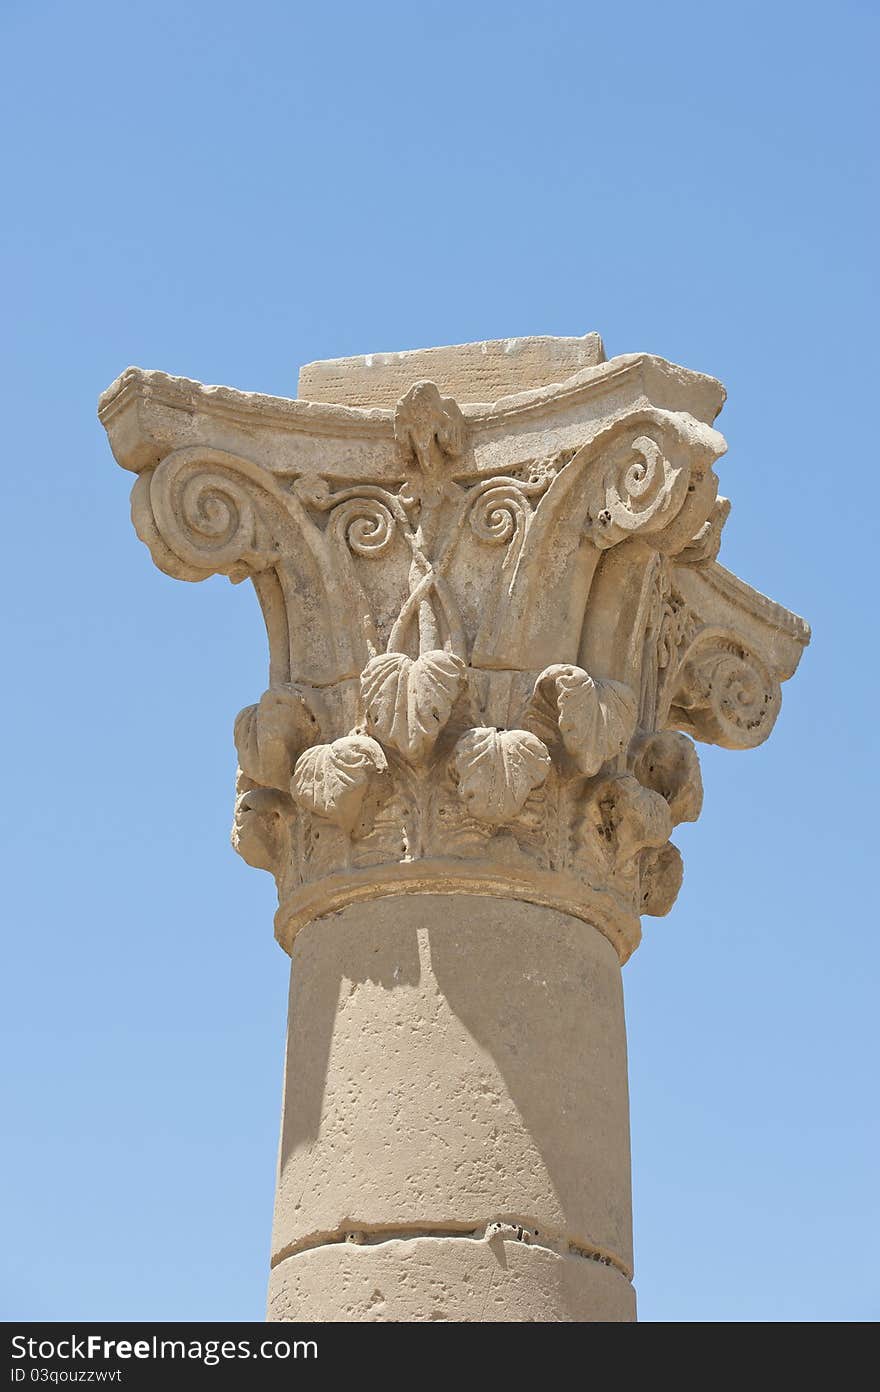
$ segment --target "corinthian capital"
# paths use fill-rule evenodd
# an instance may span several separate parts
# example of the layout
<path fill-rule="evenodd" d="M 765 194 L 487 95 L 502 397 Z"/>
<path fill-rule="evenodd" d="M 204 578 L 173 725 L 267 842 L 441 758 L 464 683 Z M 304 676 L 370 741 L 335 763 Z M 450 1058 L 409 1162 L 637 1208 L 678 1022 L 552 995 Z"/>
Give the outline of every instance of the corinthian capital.
<path fill-rule="evenodd" d="M 625 960 L 640 940 L 640 915 L 667 913 L 681 881 L 681 859 L 670 838 L 676 824 L 698 816 L 702 797 L 695 740 L 748 749 L 766 739 L 778 714 L 781 682 L 793 673 L 808 637 L 807 625 L 726 571 L 715 559 L 728 509 L 713 468 L 726 447 L 713 422 L 724 400 L 719 383 L 644 354 L 593 362 L 484 404 L 476 400 L 480 361 L 467 349 L 460 383 L 425 380 L 432 354 L 404 355 L 375 365 L 372 397 L 368 362 L 351 369 L 359 404 L 347 404 L 345 370 L 307 376 L 331 401 L 274 399 L 129 368 L 101 398 L 100 413 L 119 464 L 135 473 L 133 523 L 162 571 L 190 582 L 218 573 L 254 581 L 271 644 L 268 689 L 236 721 L 239 776 L 233 840 L 246 861 L 273 872 L 278 886 L 277 938 L 289 949 L 299 926 L 353 901 L 408 890 L 495 893 L 559 909 L 597 925 Z M 384 403 L 392 379 L 400 393 L 395 409 Z"/>

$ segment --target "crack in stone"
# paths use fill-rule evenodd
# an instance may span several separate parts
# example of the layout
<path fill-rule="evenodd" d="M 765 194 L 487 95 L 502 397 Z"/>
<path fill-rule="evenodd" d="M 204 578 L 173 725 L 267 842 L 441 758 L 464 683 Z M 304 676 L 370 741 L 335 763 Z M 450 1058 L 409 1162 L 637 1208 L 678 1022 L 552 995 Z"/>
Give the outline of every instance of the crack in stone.
<path fill-rule="evenodd" d="M 324 1246 L 347 1244 L 361 1246 L 375 1246 L 393 1241 L 415 1241 L 431 1239 L 490 1242 L 496 1240 L 520 1242 L 562 1255 L 595 1262 L 615 1269 L 629 1281 L 634 1273 L 614 1252 L 537 1227 L 532 1220 L 496 1219 L 475 1224 L 465 1223 L 455 1226 L 448 1224 L 428 1224 L 404 1226 L 376 1225 L 360 1227 L 341 1227 L 332 1231 L 316 1232 L 289 1244 L 273 1257 L 270 1264 L 273 1269 L 285 1261 Z"/>

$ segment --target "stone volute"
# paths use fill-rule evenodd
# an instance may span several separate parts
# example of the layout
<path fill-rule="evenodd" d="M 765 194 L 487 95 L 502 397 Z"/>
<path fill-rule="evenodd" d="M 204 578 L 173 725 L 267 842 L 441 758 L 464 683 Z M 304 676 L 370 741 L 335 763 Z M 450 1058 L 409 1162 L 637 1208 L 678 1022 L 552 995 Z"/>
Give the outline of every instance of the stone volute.
<path fill-rule="evenodd" d="M 606 360 L 597 334 L 578 339 L 521 339 L 318 363 L 302 369 L 299 400 L 277 399 L 130 368 L 102 396 L 99 410 L 118 463 L 134 473 L 133 525 L 164 573 L 193 582 L 218 573 L 254 582 L 269 633 L 269 688 L 234 722 L 239 769 L 232 840 L 241 856 L 277 880 L 276 938 L 292 959 L 285 1089 L 270 1281 L 269 1318 L 336 1320 L 625 1320 L 634 1319 L 626 1051 L 620 968 L 640 942 L 640 916 L 667 914 L 683 879 L 673 828 L 700 815 L 702 792 L 695 740 L 746 750 L 767 739 L 809 634 L 804 622 L 743 583 L 715 560 L 730 503 L 718 495 L 714 467 L 726 444 L 713 425 L 725 397 L 719 382 L 642 353 Z"/>

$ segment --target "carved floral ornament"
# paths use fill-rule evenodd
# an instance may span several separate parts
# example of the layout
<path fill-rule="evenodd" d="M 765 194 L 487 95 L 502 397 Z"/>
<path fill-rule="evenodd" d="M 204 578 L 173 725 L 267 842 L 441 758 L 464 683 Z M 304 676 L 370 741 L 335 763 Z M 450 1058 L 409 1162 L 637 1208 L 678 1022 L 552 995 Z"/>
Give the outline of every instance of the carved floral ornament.
<path fill-rule="evenodd" d="M 797 660 L 777 661 L 779 611 L 714 562 L 729 504 L 718 496 L 713 464 L 725 447 L 716 430 L 688 413 L 641 404 L 589 423 L 539 458 L 506 435 L 504 471 L 486 469 L 474 446 L 472 420 L 430 382 L 418 382 L 391 413 L 346 411 L 352 469 L 288 468 L 212 445 L 183 444 L 141 468 L 132 494 L 133 523 L 161 569 L 183 580 L 253 578 L 268 627 L 271 664 L 269 690 L 235 721 L 239 776 L 233 840 L 244 859 L 275 874 L 279 891 L 278 936 L 286 947 L 301 924 L 356 897 L 413 888 L 465 888 L 552 904 L 595 922 L 626 958 L 639 941 L 639 914 L 666 914 L 681 884 L 681 857 L 669 839 L 675 825 L 698 817 L 703 793 L 692 737 L 743 749 L 765 740 L 780 708 L 779 682 Z M 381 466 L 370 473 L 356 457 L 374 438 L 381 433 Z M 807 640 L 788 615 L 791 651 Z"/>

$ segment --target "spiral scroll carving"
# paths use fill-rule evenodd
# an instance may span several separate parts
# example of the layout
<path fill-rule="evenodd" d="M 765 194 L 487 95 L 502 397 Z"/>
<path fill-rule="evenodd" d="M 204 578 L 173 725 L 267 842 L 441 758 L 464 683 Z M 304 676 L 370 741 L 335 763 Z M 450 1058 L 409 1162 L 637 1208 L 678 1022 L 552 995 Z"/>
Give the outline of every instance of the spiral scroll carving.
<path fill-rule="evenodd" d="M 597 523 L 609 543 L 626 534 L 641 530 L 652 531 L 672 518 L 686 497 L 690 471 L 683 465 L 675 465 L 667 456 L 660 444 L 649 436 L 642 434 L 634 438 L 625 449 L 617 452 L 604 476 L 605 497 L 604 507 L 598 514 Z"/>
<path fill-rule="evenodd" d="M 184 448 L 170 455 L 152 471 L 140 475 L 132 494 L 132 517 L 139 535 L 148 544 L 159 567 L 179 579 L 197 580 L 216 573 L 225 573 L 235 580 L 264 567 L 270 560 L 267 529 L 261 515 L 261 506 L 272 503 L 271 485 L 253 464 L 223 452 Z"/>
<path fill-rule="evenodd" d="M 512 481 L 505 480 L 487 488 L 473 503 L 469 512 L 469 520 L 472 531 L 481 540 L 490 544 L 499 545 L 509 543 L 514 537 L 521 538 L 531 511 L 530 507 L 519 486 Z"/>
<path fill-rule="evenodd" d="M 331 513 L 330 530 L 335 539 L 342 538 L 354 554 L 377 559 L 387 550 L 395 534 L 396 522 L 388 506 L 379 498 L 364 496 L 355 496 L 341 503 Z"/>
<path fill-rule="evenodd" d="M 781 705 L 781 687 L 757 655 L 731 637 L 702 636 L 681 667 L 670 711 L 671 723 L 678 724 L 698 738 L 730 748 L 742 749 L 756 747 L 770 735 Z"/>
<path fill-rule="evenodd" d="M 534 469 L 527 482 L 508 477 L 497 477 L 486 480 L 474 488 L 468 508 L 468 518 L 471 529 L 478 539 L 490 545 L 513 545 L 513 553 L 518 554 L 533 513 L 534 502 L 546 491 L 555 476 L 555 471 L 542 461 Z"/>

